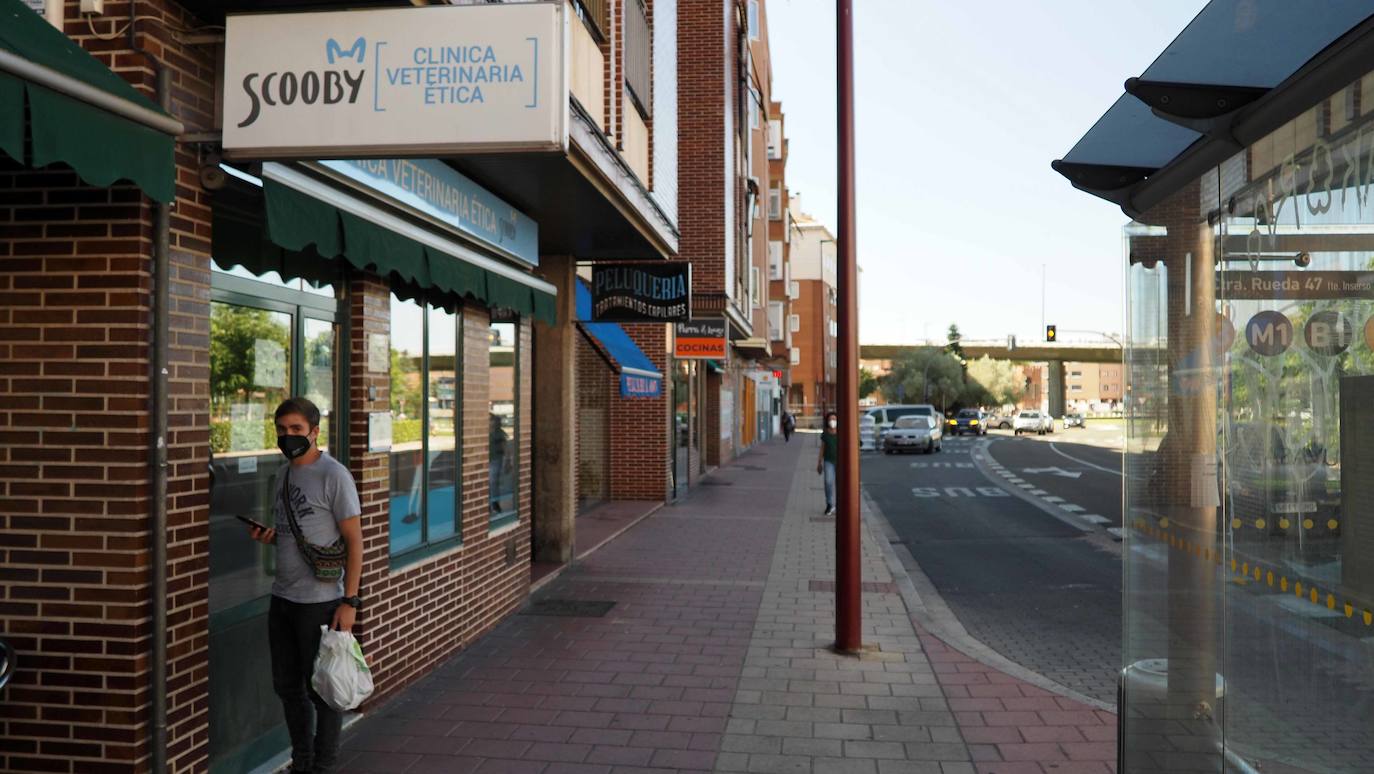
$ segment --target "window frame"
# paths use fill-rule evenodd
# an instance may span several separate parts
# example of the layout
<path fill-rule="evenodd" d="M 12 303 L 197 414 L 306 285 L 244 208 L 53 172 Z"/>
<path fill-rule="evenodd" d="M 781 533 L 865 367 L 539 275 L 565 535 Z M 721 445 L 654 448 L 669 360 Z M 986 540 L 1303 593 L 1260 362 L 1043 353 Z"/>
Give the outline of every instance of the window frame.
<path fill-rule="evenodd" d="M 521 437 L 520 428 L 522 415 L 521 396 L 522 362 L 522 334 L 521 319 L 518 315 L 492 310 L 489 319 L 488 335 L 491 327 L 497 324 L 510 324 L 514 326 L 513 348 L 512 353 L 513 381 L 512 396 L 514 404 L 512 414 L 513 419 L 511 444 L 513 449 L 513 472 L 515 509 L 494 516 L 490 515 L 491 492 L 490 467 L 490 441 L 488 445 L 488 533 L 497 532 L 519 522 L 521 493 Z M 488 349 L 488 381 L 487 404 L 489 415 L 491 402 L 490 343 Z"/>
<path fill-rule="evenodd" d="M 428 539 L 429 520 L 430 468 L 429 460 L 430 450 L 430 308 L 441 308 L 422 298 L 404 300 L 420 307 L 422 323 L 420 369 L 419 375 L 421 411 L 420 446 L 421 476 L 419 517 L 420 543 L 397 551 L 393 551 L 390 524 L 391 451 L 388 451 L 388 518 L 387 549 L 390 569 L 395 570 L 461 546 L 463 542 L 463 447 L 462 443 L 463 399 L 462 365 L 464 356 L 463 332 L 465 325 L 462 305 L 454 311 L 455 323 L 455 458 L 456 473 L 454 503 L 454 533 L 432 541 Z M 387 378 L 390 382 L 391 322 L 389 305 L 388 360 Z M 387 295 L 402 300 L 391 290 Z"/>

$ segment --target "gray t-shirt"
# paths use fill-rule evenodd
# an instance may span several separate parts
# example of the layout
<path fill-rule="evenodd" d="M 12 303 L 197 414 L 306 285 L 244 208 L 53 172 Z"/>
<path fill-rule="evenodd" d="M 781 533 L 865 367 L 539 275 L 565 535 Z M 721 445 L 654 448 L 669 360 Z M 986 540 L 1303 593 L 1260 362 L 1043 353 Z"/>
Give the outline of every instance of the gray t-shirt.
<path fill-rule="evenodd" d="M 307 541 L 314 545 L 327 546 L 340 538 L 338 523 L 361 515 L 361 506 L 354 481 L 348 469 L 326 453 L 310 464 L 297 466 L 285 464 L 278 470 L 273 510 L 276 531 L 277 569 L 272 588 L 272 595 L 297 603 L 313 603 L 333 601 L 344 595 L 344 580 L 330 581 L 319 580 L 297 546 L 286 515 L 283 511 L 281 488 L 290 468 L 291 501 L 296 518 Z"/>

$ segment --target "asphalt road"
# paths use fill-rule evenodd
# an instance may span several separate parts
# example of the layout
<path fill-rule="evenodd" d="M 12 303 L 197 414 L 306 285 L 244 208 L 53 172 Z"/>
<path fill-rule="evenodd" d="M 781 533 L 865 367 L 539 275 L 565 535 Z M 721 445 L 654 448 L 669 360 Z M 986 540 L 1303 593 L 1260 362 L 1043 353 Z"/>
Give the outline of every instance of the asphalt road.
<path fill-rule="evenodd" d="M 862 484 L 968 633 L 1010 660 L 1084 694 L 1110 702 L 1115 700 L 1115 678 L 1120 662 L 1122 578 L 1119 545 L 1081 516 L 1094 514 L 1115 525 L 1120 525 L 1120 476 L 1107 472 L 1119 454 L 1095 447 L 1014 437 L 1007 433 L 978 438 L 946 439 L 943 453 L 902 455 L 864 454 Z M 982 448 L 990 458 L 976 464 L 972 451 Z M 1059 450 L 1082 460 L 1077 462 L 1060 455 Z"/>

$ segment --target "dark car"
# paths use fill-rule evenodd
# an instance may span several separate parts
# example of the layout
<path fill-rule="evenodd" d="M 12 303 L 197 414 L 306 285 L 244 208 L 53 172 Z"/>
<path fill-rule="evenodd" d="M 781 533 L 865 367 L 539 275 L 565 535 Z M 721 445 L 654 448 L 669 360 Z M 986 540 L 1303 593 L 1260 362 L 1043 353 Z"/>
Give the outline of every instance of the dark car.
<path fill-rule="evenodd" d="M 947 429 L 953 435 L 971 434 L 976 435 L 985 435 L 988 427 L 986 414 L 978 409 L 961 409 L 956 415 L 947 421 Z"/>

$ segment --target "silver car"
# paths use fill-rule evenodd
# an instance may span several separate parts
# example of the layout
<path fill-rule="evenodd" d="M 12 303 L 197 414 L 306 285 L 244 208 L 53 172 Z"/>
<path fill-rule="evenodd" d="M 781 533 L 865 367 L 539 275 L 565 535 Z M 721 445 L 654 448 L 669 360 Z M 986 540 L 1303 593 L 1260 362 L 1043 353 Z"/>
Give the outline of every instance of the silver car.
<path fill-rule="evenodd" d="M 884 434 L 882 448 L 885 454 L 907 451 L 921 451 L 927 454 L 940 451 L 942 446 L 942 431 L 934 416 L 911 415 L 897 419 L 889 430 Z"/>

